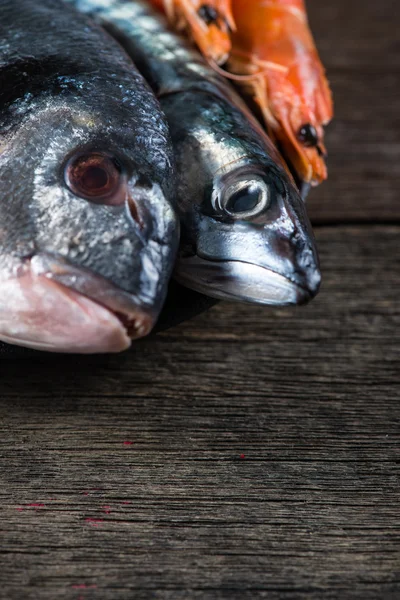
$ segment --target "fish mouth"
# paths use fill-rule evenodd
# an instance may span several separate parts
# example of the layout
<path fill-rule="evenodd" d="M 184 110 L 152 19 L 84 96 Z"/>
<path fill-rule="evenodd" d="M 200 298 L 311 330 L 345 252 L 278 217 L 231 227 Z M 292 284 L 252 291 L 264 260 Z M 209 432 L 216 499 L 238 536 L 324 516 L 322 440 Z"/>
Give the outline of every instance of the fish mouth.
<path fill-rule="evenodd" d="M 301 284 L 293 281 L 285 276 L 265 267 L 237 260 L 217 261 L 205 259 L 197 256 L 179 260 L 177 265 L 175 275 L 178 282 L 199 292 L 216 298 L 275 306 L 296 305 L 307 304 L 316 294 L 319 288 L 310 290 L 305 281 Z"/>
<path fill-rule="evenodd" d="M 131 340 L 140 338 L 148 334 L 155 324 L 156 316 L 151 310 L 132 295 L 118 288 L 106 279 L 87 270 L 72 265 L 60 257 L 42 253 L 34 256 L 22 264 L 14 277 L 2 278 L 0 282 L 0 340 L 9 343 L 45 351 L 71 353 L 106 353 L 123 351 L 131 345 Z"/>

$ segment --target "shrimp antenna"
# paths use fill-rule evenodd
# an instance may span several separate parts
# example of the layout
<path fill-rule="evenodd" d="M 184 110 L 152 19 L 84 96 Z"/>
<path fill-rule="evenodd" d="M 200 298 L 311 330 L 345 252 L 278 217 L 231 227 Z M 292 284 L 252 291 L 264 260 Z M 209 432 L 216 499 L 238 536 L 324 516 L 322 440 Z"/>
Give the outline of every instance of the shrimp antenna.
<path fill-rule="evenodd" d="M 257 79 L 261 76 L 267 73 L 268 71 L 273 70 L 287 74 L 288 68 L 280 64 L 268 61 L 263 61 L 264 68 L 257 72 L 252 74 L 242 75 L 231 73 L 218 66 L 218 64 L 211 58 L 207 57 L 207 61 L 212 69 L 217 73 L 227 79 L 235 81 L 244 82 L 251 81 Z"/>

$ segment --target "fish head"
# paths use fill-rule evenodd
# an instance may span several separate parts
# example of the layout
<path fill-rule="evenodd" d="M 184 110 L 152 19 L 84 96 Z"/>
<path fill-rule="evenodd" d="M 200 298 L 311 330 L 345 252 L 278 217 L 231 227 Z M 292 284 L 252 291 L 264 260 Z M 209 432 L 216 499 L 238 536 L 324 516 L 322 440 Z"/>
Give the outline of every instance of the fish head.
<path fill-rule="evenodd" d="M 320 282 L 319 264 L 313 235 L 303 202 L 295 188 L 283 185 L 278 173 L 248 165 L 236 166 L 233 170 L 231 165 L 231 171 L 216 178 L 209 200 L 196 215 L 196 250 L 194 255 L 188 247 L 185 255 L 181 255 L 177 266 L 178 278 L 182 283 L 190 284 L 201 291 L 219 298 L 234 299 L 272 305 L 302 304 L 314 297 L 318 290 Z"/>
<path fill-rule="evenodd" d="M 57 93 L 28 94 L 9 104 L 0 117 L 0 340 L 43 350 L 87 353 L 120 351 L 128 347 L 131 340 L 146 335 L 152 328 L 163 304 L 178 242 L 178 224 L 169 201 L 171 194 L 169 179 L 172 173 L 166 154 L 166 125 L 155 123 L 153 139 L 154 151 L 152 160 L 145 142 L 141 143 L 132 107 L 125 101 L 130 89 L 118 92 L 118 86 L 103 86 L 102 97 L 89 78 L 69 84 L 57 81 Z"/>
<path fill-rule="evenodd" d="M 181 246 L 174 274 L 179 282 L 200 292 L 222 299 L 233 299 L 270 305 L 302 304 L 314 297 L 320 286 L 319 262 L 312 228 L 303 202 L 295 186 L 290 179 L 270 141 L 257 130 L 252 130 L 251 122 L 243 122 L 243 116 L 237 114 L 218 134 L 216 125 L 220 128 L 226 112 L 216 113 L 215 125 L 211 134 L 209 123 L 210 111 L 216 110 L 214 101 L 213 107 L 208 106 L 207 127 L 203 121 L 193 128 L 187 147 L 182 142 L 177 157 L 180 184 L 178 190 L 179 211 L 182 217 Z"/>

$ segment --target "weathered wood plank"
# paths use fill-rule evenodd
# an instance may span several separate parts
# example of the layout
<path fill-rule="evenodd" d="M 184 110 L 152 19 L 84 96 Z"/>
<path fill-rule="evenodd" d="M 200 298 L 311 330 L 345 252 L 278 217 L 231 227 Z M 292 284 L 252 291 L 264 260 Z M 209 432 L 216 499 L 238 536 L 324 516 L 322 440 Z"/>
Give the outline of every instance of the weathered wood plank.
<path fill-rule="evenodd" d="M 306 0 L 309 18 L 318 47 L 325 64 L 330 68 L 337 67 L 342 69 L 362 71 L 366 73 L 371 70 L 379 72 L 394 71 L 400 67 L 400 45 L 397 32 L 400 22 L 400 17 L 397 0 L 333 0 L 329 2 L 323 2 L 319 0 Z"/>
<path fill-rule="evenodd" d="M 72 359 L 60 358 L 0 364 L 2 392 L 0 401 L 1 597 L 7 599 L 202 599 L 388 599 L 400 596 L 400 450 L 399 361 L 400 357 L 399 292 L 400 227 L 331 227 L 318 230 L 325 281 L 320 296 L 308 308 L 271 310 L 223 303 L 194 320 L 140 344 L 124 356 Z"/>
<path fill-rule="evenodd" d="M 310 21 L 322 59 L 327 68 L 334 95 L 335 105 L 335 118 L 327 131 L 327 144 L 329 155 L 329 181 L 311 193 L 309 201 L 310 212 L 315 222 L 400 221 L 400 172 L 399 168 L 400 146 L 400 133 L 398 113 L 398 100 L 400 89 L 398 70 L 400 63 L 400 45 L 398 35 L 400 21 L 398 7 L 394 0 L 371 1 L 359 0 L 324 2 L 317 0 L 307 0 Z"/>
<path fill-rule="evenodd" d="M 355 71 L 351 73 L 339 70 L 332 70 L 330 75 L 335 101 L 335 120 L 327 127 L 327 137 L 329 177 L 328 181 L 312 191 L 308 200 L 309 211 L 314 223 L 377 222 L 400 221 L 400 134 L 398 105 L 399 79 L 396 73 L 371 73 L 367 75 L 364 71 Z"/>

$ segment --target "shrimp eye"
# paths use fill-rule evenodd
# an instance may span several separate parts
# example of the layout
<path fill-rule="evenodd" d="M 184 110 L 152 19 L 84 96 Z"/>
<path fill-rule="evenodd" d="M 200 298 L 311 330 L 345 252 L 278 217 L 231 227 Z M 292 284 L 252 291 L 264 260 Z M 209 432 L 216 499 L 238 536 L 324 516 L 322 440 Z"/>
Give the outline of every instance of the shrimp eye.
<path fill-rule="evenodd" d="M 257 216 L 269 206 L 270 200 L 270 196 L 269 189 L 263 180 L 259 180 L 255 179 L 254 181 L 242 181 L 228 187 L 224 192 L 219 204 L 223 211 L 233 218 L 242 219 L 248 219 Z"/>
<path fill-rule="evenodd" d="M 217 10 L 213 7 L 209 5 L 205 4 L 198 9 L 198 14 L 199 16 L 207 25 L 214 24 L 218 21 L 219 17 L 219 14 Z"/>
<path fill-rule="evenodd" d="M 315 127 L 310 124 L 305 124 L 299 129 L 298 136 L 299 141 L 306 147 L 314 147 L 318 145 L 318 135 Z"/>
<path fill-rule="evenodd" d="M 76 195 L 95 203 L 103 204 L 116 205 L 124 203 L 126 198 L 123 173 L 120 166 L 116 159 L 106 154 L 98 152 L 84 154 L 82 153 L 78 154 L 69 159 L 64 171 L 64 179 L 69 189 Z"/>

